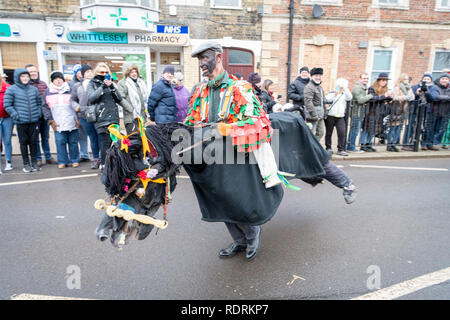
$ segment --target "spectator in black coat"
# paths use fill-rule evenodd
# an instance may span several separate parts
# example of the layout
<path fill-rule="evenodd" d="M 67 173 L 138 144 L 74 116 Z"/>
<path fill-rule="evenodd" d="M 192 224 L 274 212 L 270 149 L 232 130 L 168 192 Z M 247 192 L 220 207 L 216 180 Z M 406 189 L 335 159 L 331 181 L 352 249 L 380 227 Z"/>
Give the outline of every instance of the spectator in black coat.
<path fill-rule="evenodd" d="M 304 94 L 303 96 L 304 87 L 309 83 L 310 79 L 310 75 L 308 67 L 304 67 L 300 68 L 299 72 L 299 76 L 295 80 L 295 81 L 291 83 L 288 89 L 288 99 L 291 99 L 294 106 L 295 107 L 288 110 L 290 111 L 299 111 L 302 116 L 305 120 L 304 107 Z"/>

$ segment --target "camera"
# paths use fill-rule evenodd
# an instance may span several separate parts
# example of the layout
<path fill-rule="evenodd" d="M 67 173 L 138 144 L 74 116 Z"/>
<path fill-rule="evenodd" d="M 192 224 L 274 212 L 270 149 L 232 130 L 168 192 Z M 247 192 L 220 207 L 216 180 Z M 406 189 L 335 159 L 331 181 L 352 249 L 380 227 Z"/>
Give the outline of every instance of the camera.
<path fill-rule="evenodd" d="M 420 84 L 420 90 L 425 93 L 426 92 L 428 91 L 428 86 L 427 88 L 426 82 L 421 81 Z"/>

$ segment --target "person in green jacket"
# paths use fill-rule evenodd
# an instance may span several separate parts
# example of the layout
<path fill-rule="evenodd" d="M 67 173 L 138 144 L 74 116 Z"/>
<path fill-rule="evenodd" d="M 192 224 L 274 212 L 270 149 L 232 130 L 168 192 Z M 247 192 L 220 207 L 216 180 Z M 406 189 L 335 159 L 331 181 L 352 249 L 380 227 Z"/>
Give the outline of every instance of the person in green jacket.
<path fill-rule="evenodd" d="M 371 100 L 373 96 L 370 94 L 368 94 L 368 89 L 369 75 L 366 73 L 361 73 L 359 80 L 352 91 L 353 100 L 352 98 L 352 105 L 350 117 L 351 117 L 351 126 L 350 131 L 348 135 L 347 142 L 347 152 L 361 153 L 365 151 L 362 150 L 357 150 L 355 146 L 356 144 L 356 140 L 361 130 L 361 125 L 364 117 L 365 111 L 365 104 Z"/>

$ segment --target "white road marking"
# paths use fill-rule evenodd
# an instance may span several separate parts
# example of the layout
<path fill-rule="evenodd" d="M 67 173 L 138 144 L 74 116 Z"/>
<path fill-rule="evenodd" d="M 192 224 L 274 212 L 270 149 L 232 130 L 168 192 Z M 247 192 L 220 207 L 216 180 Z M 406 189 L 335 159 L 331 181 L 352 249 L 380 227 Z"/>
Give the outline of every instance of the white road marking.
<path fill-rule="evenodd" d="M 388 169 L 410 170 L 415 170 L 434 171 L 448 171 L 448 169 L 444 168 L 430 168 L 410 167 L 404 167 L 390 166 L 386 166 L 366 165 L 356 165 L 350 164 L 350 167 L 369 168 Z"/>
<path fill-rule="evenodd" d="M 90 177 L 98 176 L 97 172 L 94 174 L 76 175 L 72 176 L 60 177 L 52 178 L 38 179 L 32 180 L 18 181 L 12 182 L 0 183 L 0 186 L 19 185 L 22 184 L 39 183 L 42 182 L 57 181 L 70 179 L 74 179 Z"/>
<path fill-rule="evenodd" d="M 31 294 L 23 293 L 18 295 L 14 295 L 9 298 L 12 300 L 92 300 L 90 299 L 82 298 L 78 298 L 59 296 L 51 296 L 43 295 Z"/>
<path fill-rule="evenodd" d="M 56 216 L 57 219 L 63 219 L 66 217 L 64 216 Z"/>
<path fill-rule="evenodd" d="M 422 289 L 445 282 L 450 280 L 450 266 L 449 268 L 445 268 L 438 271 L 417 277 L 386 288 L 375 291 L 359 297 L 354 298 L 351 300 L 390 300 L 398 298 L 402 296 L 407 295 Z"/>

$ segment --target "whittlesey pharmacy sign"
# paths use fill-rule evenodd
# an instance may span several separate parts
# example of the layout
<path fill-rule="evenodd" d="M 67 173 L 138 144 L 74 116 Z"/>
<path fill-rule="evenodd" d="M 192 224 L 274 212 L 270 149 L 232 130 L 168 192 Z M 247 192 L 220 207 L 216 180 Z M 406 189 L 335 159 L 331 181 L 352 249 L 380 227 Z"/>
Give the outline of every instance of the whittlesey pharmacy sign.
<path fill-rule="evenodd" d="M 98 32 L 72 31 L 67 34 L 67 40 L 73 43 L 94 43 L 117 44 L 127 44 L 128 40 L 127 33 L 120 33 L 102 32 Z"/>

